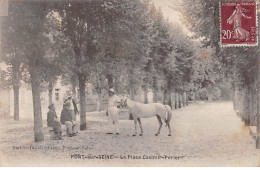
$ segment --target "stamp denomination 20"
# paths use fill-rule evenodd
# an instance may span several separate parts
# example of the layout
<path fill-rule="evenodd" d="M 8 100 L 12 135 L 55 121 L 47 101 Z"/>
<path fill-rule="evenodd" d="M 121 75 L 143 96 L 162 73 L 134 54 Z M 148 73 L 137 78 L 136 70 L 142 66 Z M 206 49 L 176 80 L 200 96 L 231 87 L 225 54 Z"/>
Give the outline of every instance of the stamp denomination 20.
<path fill-rule="evenodd" d="M 257 28 L 257 23 L 256 2 L 254 1 L 242 1 L 238 2 L 220 2 L 220 29 L 221 27 L 220 34 L 220 45 L 223 46 L 254 46 L 258 45 L 258 40 L 257 35 L 258 37 Z"/>

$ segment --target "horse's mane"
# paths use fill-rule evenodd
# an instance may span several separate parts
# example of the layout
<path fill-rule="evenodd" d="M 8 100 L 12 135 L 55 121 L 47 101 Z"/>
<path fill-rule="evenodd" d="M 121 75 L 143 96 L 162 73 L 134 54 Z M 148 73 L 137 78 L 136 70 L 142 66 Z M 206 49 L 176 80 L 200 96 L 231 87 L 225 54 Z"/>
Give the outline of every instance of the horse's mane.
<path fill-rule="evenodd" d="M 127 101 L 127 103 L 130 107 L 134 105 L 136 103 L 138 103 L 132 100 L 128 97 L 126 97 Z"/>

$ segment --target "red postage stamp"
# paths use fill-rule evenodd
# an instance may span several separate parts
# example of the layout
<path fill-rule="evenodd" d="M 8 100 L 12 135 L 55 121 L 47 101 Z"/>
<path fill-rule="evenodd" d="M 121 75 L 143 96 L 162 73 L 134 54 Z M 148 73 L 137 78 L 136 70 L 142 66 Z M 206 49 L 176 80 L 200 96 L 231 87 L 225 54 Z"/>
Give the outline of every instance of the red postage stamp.
<path fill-rule="evenodd" d="M 240 1 L 238 2 L 220 2 L 220 45 L 224 47 L 233 46 L 257 46 L 258 44 L 258 35 L 257 28 L 258 30 L 257 16 L 257 12 L 256 10 L 257 6 L 255 1 Z"/>

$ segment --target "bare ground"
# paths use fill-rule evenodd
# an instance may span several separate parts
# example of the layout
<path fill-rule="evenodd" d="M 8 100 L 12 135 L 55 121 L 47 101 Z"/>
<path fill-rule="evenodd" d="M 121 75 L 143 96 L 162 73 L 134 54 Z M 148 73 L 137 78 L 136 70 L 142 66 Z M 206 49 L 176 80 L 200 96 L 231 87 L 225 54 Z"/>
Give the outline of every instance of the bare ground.
<path fill-rule="evenodd" d="M 78 136 L 71 138 L 65 136 L 63 141 L 50 140 L 48 131 L 44 127 L 45 141 L 38 143 L 33 143 L 33 120 L 29 119 L 23 119 L 18 122 L 13 121 L 11 118 L 7 119 L 1 119 L 0 133 L 0 146 L 1 150 L 0 160 L 1 166 L 260 166 L 260 150 L 255 149 L 255 142 L 249 133 L 248 127 L 245 127 L 233 110 L 231 102 L 206 103 L 202 102 L 198 102 L 177 110 L 173 110 L 173 115 L 171 124 L 174 136 L 168 137 L 168 130 L 164 125 L 159 137 L 153 136 L 158 128 L 158 123 L 156 118 L 142 119 L 144 131 L 144 136 L 132 136 L 134 130 L 133 121 L 127 120 L 127 113 L 122 113 L 120 117 L 120 135 L 106 135 L 107 119 L 104 112 L 87 113 L 87 118 L 88 130 L 79 132 Z M 80 159 L 76 159 L 78 154 L 85 156 Z M 113 155 L 113 159 L 108 159 L 108 155 Z"/>

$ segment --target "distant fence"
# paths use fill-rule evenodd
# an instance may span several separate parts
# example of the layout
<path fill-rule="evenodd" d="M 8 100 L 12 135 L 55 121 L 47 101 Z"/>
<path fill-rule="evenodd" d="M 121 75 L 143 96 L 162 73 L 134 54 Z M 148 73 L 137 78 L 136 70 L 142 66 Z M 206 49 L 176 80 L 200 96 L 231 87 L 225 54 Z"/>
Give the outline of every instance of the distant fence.
<path fill-rule="evenodd" d="M 98 111 L 98 110 L 105 111 L 107 107 L 107 104 L 109 103 L 105 102 L 104 103 L 100 103 L 98 107 L 98 103 L 88 103 L 86 104 L 86 108 L 87 112 L 91 112 Z"/>
<path fill-rule="evenodd" d="M 86 111 L 88 112 L 101 111 L 105 111 L 107 107 L 108 103 L 108 99 L 106 98 L 102 98 L 101 102 L 99 103 L 98 99 L 96 98 L 88 98 L 86 102 Z"/>

